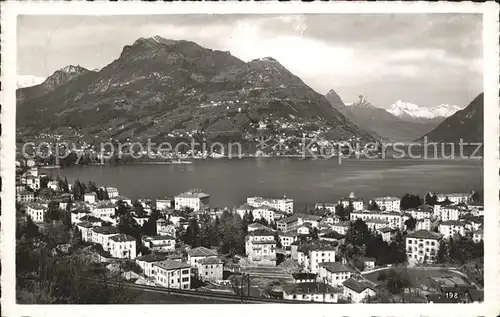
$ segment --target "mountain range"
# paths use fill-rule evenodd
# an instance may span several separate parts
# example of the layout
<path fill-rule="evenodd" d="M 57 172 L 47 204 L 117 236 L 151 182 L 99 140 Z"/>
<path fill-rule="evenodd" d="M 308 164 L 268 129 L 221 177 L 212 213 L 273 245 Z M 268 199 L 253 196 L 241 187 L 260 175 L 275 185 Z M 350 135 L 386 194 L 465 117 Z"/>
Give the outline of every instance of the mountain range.
<path fill-rule="evenodd" d="M 17 90 L 17 126 L 34 133 L 56 130 L 65 127 L 71 127 L 98 138 L 124 139 L 135 136 L 152 137 L 162 137 L 174 130 L 200 130 L 214 138 L 229 137 L 231 141 L 244 137 L 251 124 L 270 117 L 292 120 L 303 120 L 330 127 L 332 138 L 342 139 L 356 137 L 366 140 L 374 140 L 370 134 L 359 128 L 332 106 L 323 96 L 312 89 L 273 58 L 268 57 L 245 62 L 227 52 L 204 48 L 193 42 L 180 40 L 170 40 L 155 36 L 148 38 L 140 38 L 131 45 L 125 46 L 118 58 L 98 71 L 90 71 L 78 66 L 69 66 L 56 72 L 38 85 Z"/>
<path fill-rule="evenodd" d="M 423 117 L 419 117 L 419 112 L 415 111 L 414 113 L 407 111 L 398 116 L 385 109 L 379 108 L 370 103 L 365 97 L 359 95 L 359 100 L 353 103 L 345 104 L 340 97 L 334 90 L 330 90 L 325 96 L 332 106 L 357 125 L 372 134 L 374 138 L 383 140 L 389 142 L 411 142 L 435 128 L 445 118 L 436 116 L 427 118 Z M 418 110 L 415 106 L 412 110 Z M 397 107 L 391 107 L 392 110 Z"/>
<path fill-rule="evenodd" d="M 458 143 L 461 139 L 465 142 L 483 142 L 484 139 L 483 134 L 484 134 L 483 129 L 484 121 L 483 117 L 484 113 L 484 95 L 482 92 L 468 104 L 464 109 L 457 112 L 446 119 L 434 129 L 425 135 L 425 136 L 429 142 L 451 142 Z M 423 141 L 423 137 L 418 140 Z"/>
<path fill-rule="evenodd" d="M 460 106 L 443 104 L 433 107 L 424 107 L 414 104 L 402 101 L 398 101 L 390 106 L 386 111 L 398 117 L 404 119 L 436 119 L 449 117 L 463 108 L 458 107 Z"/>

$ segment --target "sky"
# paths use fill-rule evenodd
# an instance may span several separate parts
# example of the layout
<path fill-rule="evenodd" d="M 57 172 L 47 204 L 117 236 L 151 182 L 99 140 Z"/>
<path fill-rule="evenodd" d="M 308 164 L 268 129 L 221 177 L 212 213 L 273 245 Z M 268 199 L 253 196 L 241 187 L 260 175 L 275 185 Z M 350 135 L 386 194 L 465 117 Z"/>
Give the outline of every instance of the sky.
<path fill-rule="evenodd" d="M 89 69 L 100 69 L 118 58 L 124 46 L 132 44 L 137 38 L 158 35 L 168 39 L 181 39 L 193 41 L 204 47 L 226 51 L 245 61 L 263 57 L 273 57 L 312 88 L 323 95 L 333 88 L 346 103 L 354 102 L 360 94 L 377 107 L 387 108 L 399 99 L 424 106 L 436 106 L 440 104 L 451 104 L 464 107 L 483 90 L 482 74 L 482 18 L 480 14 L 399 14 L 320 14 L 298 15 L 198 15 L 110 16 L 19 16 L 17 32 L 18 43 L 17 62 L 18 75 L 48 76 L 56 70 L 69 65 L 79 65 Z"/>

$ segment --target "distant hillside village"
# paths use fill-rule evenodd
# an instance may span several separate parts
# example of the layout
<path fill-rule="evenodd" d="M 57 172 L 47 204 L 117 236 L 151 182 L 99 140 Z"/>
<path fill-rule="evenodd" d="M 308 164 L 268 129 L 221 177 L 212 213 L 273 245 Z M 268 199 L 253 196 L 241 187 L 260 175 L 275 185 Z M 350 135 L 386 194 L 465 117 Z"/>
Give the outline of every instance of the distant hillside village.
<path fill-rule="evenodd" d="M 289 197 L 278 198 L 248 197 L 243 205 L 230 209 L 220 209 L 210 206 L 210 194 L 194 189 L 170 197 L 138 199 L 134 200 L 121 196 L 118 188 L 77 181 L 73 184 L 62 178 L 52 179 L 35 166 L 18 168 L 16 183 L 18 253 L 26 257 L 49 258 L 71 256 L 89 259 L 102 265 L 109 271 L 118 271 L 121 278 L 131 283 L 174 289 L 198 290 L 293 300 L 337 303 L 382 302 L 468 302 L 481 301 L 483 264 L 484 210 L 479 193 L 427 193 L 421 198 L 415 195 L 363 198 L 351 193 L 335 202 L 319 202 L 306 213 L 299 213 L 294 207 L 294 199 Z M 19 276 L 37 274 L 37 269 L 18 262 Z M 32 253 L 42 247 L 46 252 Z"/>

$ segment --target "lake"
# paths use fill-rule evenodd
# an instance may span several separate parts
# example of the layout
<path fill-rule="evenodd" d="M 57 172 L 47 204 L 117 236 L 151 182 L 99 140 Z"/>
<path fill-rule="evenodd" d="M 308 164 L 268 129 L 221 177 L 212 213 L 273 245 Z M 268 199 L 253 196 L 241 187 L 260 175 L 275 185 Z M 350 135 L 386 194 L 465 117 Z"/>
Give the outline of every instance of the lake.
<path fill-rule="evenodd" d="M 400 197 L 406 193 L 413 193 L 423 195 L 428 191 L 437 192 L 469 192 L 473 190 L 483 192 L 483 160 L 437 160 L 353 159 L 343 160 L 341 164 L 335 159 L 327 160 L 304 160 L 289 158 L 250 158 L 244 159 L 195 160 L 191 164 L 182 165 L 146 164 L 135 164 L 92 166 L 81 166 L 62 169 L 45 169 L 48 174 L 66 176 L 71 184 L 77 179 L 85 182 L 92 181 L 100 185 L 117 187 L 121 195 L 131 198 L 159 198 L 170 197 L 193 188 L 200 189 L 211 195 L 210 199 L 212 207 L 232 207 L 245 203 L 247 196 L 287 197 L 294 198 L 296 211 L 302 211 L 305 206 L 312 206 L 317 202 L 336 202 L 339 197 L 346 196 L 353 192 L 367 201 L 370 197 L 391 195 Z"/>

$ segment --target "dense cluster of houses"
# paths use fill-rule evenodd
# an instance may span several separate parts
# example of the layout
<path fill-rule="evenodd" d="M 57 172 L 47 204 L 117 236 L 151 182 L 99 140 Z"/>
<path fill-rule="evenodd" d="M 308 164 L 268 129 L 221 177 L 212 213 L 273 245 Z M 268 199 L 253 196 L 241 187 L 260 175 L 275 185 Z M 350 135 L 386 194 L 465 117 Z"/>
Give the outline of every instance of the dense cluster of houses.
<path fill-rule="evenodd" d="M 448 239 L 454 235 L 467 236 L 477 243 L 483 239 L 483 207 L 470 203 L 470 193 L 438 195 L 438 203 L 433 206 L 423 204 L 417 208 L 401 210 L 399 197 L 373 197 L 366 206 L 364 201 L 352 192 L 348 197 L 342 198 L 336 203 L 316 203 L 317 212 L 313 214 L 294 213 L 294 200 L 286 197 L 278 198 L 248 197 L 244 205 L 232 209 L 243 218 L 251 214 L 254 221 L 266 220 L 249 224 L 245 244 L 246 261 L 251 265 L 276 266 L 279 252 L 299 264 L 300 270 L 293 275 L 297 283 L 283 287 L 283 298 L 296 300 L 336 302 L 343 298 L 353 302 L 360 302 L 374 295 L 376 291 L 371 284 L 359 277 L 359 272 L 338 255 L 338 246 L 342 244 L 352 222 L 362 219 L 370 230 L 381 235 L 384 241 L 390 242 L 398 231 L 407 231 L 406 250 L 408 260 L 416 263 L 435 261 L 441 239 Z M 146 280 L 151 284 L 171 288 L 190 289 L 192 275 L 202 280 L 220 283 L 223 279 L 224 263 L 215 250 L 203 247 L 186 248 L 187 256 L 180 255 L 176 242 L 178 229 L 187 228 L 190 218 L 197 218 L 202 214 L 208 214 L 215 219 L 221 212 L 210 209 L 210 196 L 200 190 L 191 190 L 170 198 L 137 200 L 142 206 L 145 214 L 132 214 L 133 219 L 141 226 L 147 222 L 152 211 L 159 210 L 162 216 L 156 222 L 156 236 L 141 236 L 141 244 L 150 250 L 151 254 L 144 255 L 138 254 L 136 239 L 118 231 L 116 211 L 118 201 L 132 206 L 132 200 L 120 195 L 118 189 L 113 187 L 102 187 L 108 194 L 108 200 L 99 200 L 95 193 L 85 193 L 82 201 L 72 202 L 69 209 L 72 224 L 80 230 L 84 242 L 98 245 L 113 258 L 134 260 L 142 269 Z M 26 212 L 36 224 L 45 222 L 49 203 L 57 200 L 61 209 L 66 209 L 69 195 L 61 192 L 58 182 L 49 181 L 46 186 L 54 192 L 50 200 L 37 197 L 33 194 L 40 189 L 40 178 L 46 176 L 39 173 L 37 167 L 31 167 L 20 177 L 16 190 L 17 201 L 25 206 Z M 353 208 L 348 217 L 344 220 L 334 213 L 338 205 Z M 365 271 L 375 267 L 375 258 L 364 258 Z M 193 210 L 188 214 L 175 212 L 187 208 Z M 408 229 L 408 222 L 411 218 L 415 222 L 413 227 Z M 368 210 L 367 206 L 376 204 L 377 208 Z M 305 241 L 301 236 L 315 237 Z M 266 223 L 276 225 L 272 230 Z"/>

